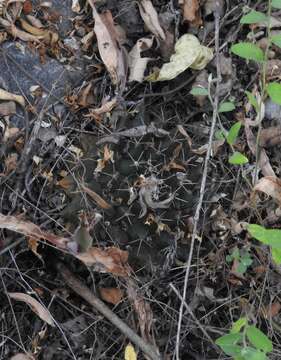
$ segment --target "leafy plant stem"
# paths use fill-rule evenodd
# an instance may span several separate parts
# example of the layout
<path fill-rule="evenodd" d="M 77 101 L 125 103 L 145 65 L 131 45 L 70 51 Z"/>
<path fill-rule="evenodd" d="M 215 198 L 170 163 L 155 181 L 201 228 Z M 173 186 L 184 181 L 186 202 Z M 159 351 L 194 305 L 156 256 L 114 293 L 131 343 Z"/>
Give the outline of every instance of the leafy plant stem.
<path fill-rule="evenodd" d="M 271 0 L 268 0 L 267 23 L 267 43 L 265 51 L 264 61 L 262 65 L 261 90 L 261 94 L 259 103 L 258 120 L 258 129 L 256 141 L 256 161 L 254 175 L 254 186 L 257 182 L 258 178 L 258 168 L 260 153 L 260 147 L 259 145 L 262 127 L 262 108 L 266 93 L 266 75 L 268 56 L 269 51 L 271 43 L 271 19 L 272 5 Z"/>

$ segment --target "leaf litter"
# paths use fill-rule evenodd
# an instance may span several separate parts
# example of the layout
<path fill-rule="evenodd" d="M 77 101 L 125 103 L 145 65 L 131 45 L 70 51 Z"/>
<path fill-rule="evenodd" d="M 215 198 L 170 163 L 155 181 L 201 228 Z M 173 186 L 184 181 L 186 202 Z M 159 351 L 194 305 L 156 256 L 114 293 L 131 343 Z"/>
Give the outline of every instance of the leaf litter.
<path fill-rule="evenodd" d="M 265 333 L 271 334 L 274 328 L 275 343 L 279 342 L 280 305 L 277 294 L 280 279 L 266 248 L 249 238 L 246 229 L 248 223 L 257 223 L 273 229 L 280 229 L 280 106 L 260 96 L 260 69 L 250 62 L 247 66 L 229 51 L 233 43 L 255 41 L 263 50 L 267 47 L 265 24 L 239 26 L 239 19 L 244 10 L 241 2 L 183 0 L 171 3 L 143 0 L 134 3 L 126 1 L 67 1 L 37 2 L 28 0 L 3 2 L 0 12 L 0 130 L 1 233 L 0 247 L 6 293 L 14 294 L 31 307 L 21 307 L 15 299 L 3 298 L 5 339 L 2 346 L 8 358 L 22 356 L 31 358 L 56 356 L 64 360 L 69 352 L 73 358 L 89 358 L 89 351 L 113 358 L 142 358 L 141 348 L 113 325 L 90 306 L 83 293 L 69 289 L 56 265 L 62 261 L 93 294 L 149 346 L 168 358 L 173 357 L 176 345 L 180 296 L 170 291 L 170 283 L 182 295 L 184 274 L 190 250 L 205 156 L 211 148 L 202 208 L 199 218 L 186 301 L 196 320 L 196 328 L 185 315 L 182 328 L 189 328 L 188 339 L 180 333 L 179 358 L 196 358 L 195 353 L 217 359 L 220 355 L 211 343 L 220 335 L 213 331 L 223 332 L 242 316 L 247 316 L 251 322 L 260 324 Z M 279 82 L 280 76 L 278 40 L 280 23 L 279 15 L 274 10 L 272 32 L 276 46 L 270 51 L 265 80 Z M 217 81 L 216 54 L 219 58 L 222 79 L 217 90 L 220 110 L 212 144 L 208 143 Z M 220 54 L 214 48 L 215 27 L 214 16 L 218 2 L 220 18 Z M 53 319 L 59 324 L 70 324 L 63 328 L 66 338 L 56 326 L 50 331 L 46 324 L 54 325 Z M 248 160 L 233 166 L 231 160 L 238 154 Z M 49 305 L 48 309 L 35 301 L 35 292 Z M 30 353 L 21 354 L 16 344 L 23 342 Z M 249 6 L 258 11 L 263 11 L 263 5 L 250 1 Z M 18 322 L 21 337 L 12 330 Z M 40 319 L 47 315 L 43 329 Z M 236 258 L 228 261 L 236 248 Z M 232 132 L 237 123 L 240 131 Z"/>

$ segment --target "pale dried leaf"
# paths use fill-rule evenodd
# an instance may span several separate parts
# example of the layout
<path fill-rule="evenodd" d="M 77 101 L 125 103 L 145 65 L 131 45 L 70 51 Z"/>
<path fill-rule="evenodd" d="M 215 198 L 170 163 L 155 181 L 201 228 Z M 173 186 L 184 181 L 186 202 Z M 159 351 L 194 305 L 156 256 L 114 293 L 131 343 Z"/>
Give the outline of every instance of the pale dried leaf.
<path fill-rule="evenodd" d="M 151 1 L 149 0 L 140 0 L 138 3 L 139 8 L 141 16 L 144 22 L 147 27 L 159 40 L 163 40 L 163 42 L 166 38 L 165 34 L 159 22 L 158 15 Z"/>
<path fill-rule="evenodd" d="M 44 26 L 40 20 L 34 16 L 29 14 L 27 15 L 26 16 L 26 17 L 30 24 L 37 28 L 39 28 L 39 29 L 44 27 Z"/>
<path fill-rule="evenodd" d="M 38 315 L 41 319 L 47 323 L 52 326 L 54 326 L 54 322 L 51 315 L 49 311 L 35 299 L 29 295 L 23 293 L 11 292 L 7 294 L 9 295 L 9 297 L 15 300 L 21 301 L 29 305 L 33 312 Z"/>
<path fill-rule="evenodd" d="M 271 319 L 279 314 L 279 313 L 281 309 L 281 305 L 279 301 L 277 301 L 271 304 L 266 307 L 265 308 L 262 312 L 263 316 L 267 319 Z"/>
<path fill-rule="evenodd" d="M 15 355 L 10 358 L 10 360 L 34 360 L 34 357 L 30 354 L 31 355 L 23 353 L 19 353 Z"/>
<path fill-rule="evenodd" d="M 92 247 L 86 252 L 77 254 L 76 257 L 83 262 L 88 266 L 94 266 L 97 271 L 104 273 L 110 273 L 117 276 L 127 277 L 130 271 L 130 268 L 127 263 L 128 259 L 128 251 L 123 251 L 115 247 L 110 247 L 103 249 Z"/>
<path fill-rule="evenodd" d="M 81 6 L 80 8 L 79 0 L 72 0 L 72 4 L 71 8 L 73 12 L 78 13 L 81 11 Z"/>
<path fill-rule="evenodd" d="M 86 186 L 82 184 L 81 185 L 81 189 L 86 193 L 93 199 L 95 203 L 103 209 L 110 209 L 111 207 L 111 205 L 105 201 L 102 197 L 92 190 L 90 189 Z"/>
<path fill-rule="evenodd" d="M 103 300 L 114 305 L 118 304 L 122 299 L 123 297 L 123 292 L 121 289 L 112 287 L 110 288 L 99 288 L 100 295 Z"/>
<path fill-rule="evenodd" d="M 90 113 L 87 115 L 84 116 L 86 117 L 93 117 L 95 120 L 100 121 L 101 119 L 101 115 L 110 112 L 117 104 L 117 98 L 113 98 L 112 100 L 108 101 L 100 106 L 99 108 L 94 109 L 90 109 Z"/>
<path fill-rule="evenodd" d="M 16 105 L 14 101 L 7 101 L 0 103 L 0 116 L 8 116 L 12 115 L 16 113 Z"/>
<path fill-rule="evenodd" d="M 65 249 L 67 244 L 70 240 L 67 238 L 61 237 L 51 233 L 41 230 L 40 227 L 29 221 L 24 221 L 17 217 L 0 214 L 0 229 L 6 229 L 20 233 L 26 236 L 32 237 L 38 239 L 38 240 L 43 239 L 54 244 L 60 248 Z"/>
<path fill-rule="evenodd" d="M 25 106 L 25 101 L 23 97 L 24 96 L 14 94 L 4 90 L 0 88 L 0 100 L 8 100 L 17 102 L 17 103 L 23 107 Z"/>
<path fill-rule="evenodd" d="M 262 129 L 260 133 L 260 144 L 258 144 L 262 147 L 268 148 L 271 147 L 281 144 L 281 127 L 279 126 L 273 126 L 275 127 L 271 127 L 264 129 Z"/>
<path fill-rule="evenodd" d="M 150 49 L 153 43 L 153 38 L 140 38 L 136 43 L 132 49 L 129 53 L 129 66 L 130 72 L 129 81 L 133 81 L 142 82 L 144 78 L 144 74 L 147 64 L 150 59 L 151 58 L 141 58 L 141 52 Z"/>
<path fill-rule="evenodd" d="M 9 173 L 17 168 L 18 154 L 16 153 L 12 153 L 8 155 L 5 160 L 5 175 L 9 174 Z"/>
<path fill-rule="evenodd" d="M 170 62 L 163 65 L 155 81 L 162 81 L 174 79 L 176 77 L 188 68 L 199 70 L 203 69 L 213 57 L 213 52 L 211 49 L 201 45 L 197 37 L 191 34 L 185 34 L 176 42 L 175 47 L 175 54 L 171 55 Z"/>
<path fill-rule="evenodd" d="M 273 198 L 274 199 L 281 205 L 281 179 L 280 179 L 276 177 L 268 176 L 260 179 L 256 185 L 254 186 L 253 191 L 255 192 L 259 191 Z"/>

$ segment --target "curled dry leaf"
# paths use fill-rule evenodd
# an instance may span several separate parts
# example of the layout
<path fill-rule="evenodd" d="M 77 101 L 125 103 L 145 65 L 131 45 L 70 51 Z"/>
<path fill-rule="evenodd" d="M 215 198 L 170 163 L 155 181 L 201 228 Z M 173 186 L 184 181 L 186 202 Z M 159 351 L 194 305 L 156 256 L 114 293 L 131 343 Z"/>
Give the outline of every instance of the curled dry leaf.
<path fill-rule="evenodd" d="M 95 203 L 103 209 L 110 209 L 111 207 L 111 205 L 105 201 L 102 197 L 92 190 L 90 189 L 86 186 L 82 184 L 80 185 L 81 189 L 86 193 L 93 199 Z"/>
<path fill-rule="evenodd" d="M 268 176 L 260 179 L 253 189 L 254 193 L 258 192 L 262 192 L 271 197 L 277 201 L 280 206 L 281 204 L 281 179 L 272 176 Z"/>
<path fill-rule="evenodd" d="M 158 15 L 151 1 L 149 0 L 140 0 L 138 3 L 139 8 L 141 16 L 145 24 L 150 31 L 155 35 L 157 39 L 164 41 L 166 38 L 165 34 L 159 22 Z"/>
<path fill-rule="evenodd" d="M 98 173 L 102 171 L 108 163 L 110 160 L 113 164 L 114 160 L 114 153 L 113 151 L 109 149 L 108 145 L 104 145 L 103 157 L 102 159 L 98 159 L 97 164 L 98 162 L 96 169 L 95 167 L 94 173 Z"/>
<path fill-rule="evenodd" d="M 188 68 L 191 68 L 197 70 L 201 70 L 211 61 L 213 57 L 213 50 L 202 45 L 201 45 L 197 37 L 191 34 L 185 34 L 176 42 L 175 47 L 175 54 L 171 55 L 170 62 L 163 65 L 159 73 L 156 77 L 156 81 L 162 81 L 174 79 L 176 77 Z"/>
<path fill-rule="evenodd" d="M 122 299 L 123 297 L 123 292 L 121 289 L 112 287 L 110 288 L 99 288 L 100 295 L 103 300 L 114 305 L 118 304 Z"/>
<path fill-rule="evenodd" d="M 9 297 L 15 300 L 21 301 L 29 305 L 33 312 L 36 314 L 44 321 L 48 324 L 54 327 L 54 323 L 51 315 L 49 311 L 35 299 L 29 295 L 23 293 L 11 292 L 13 293 L 8 293 Z"/>
<path fill-rule="evenodd" d="M 76 257 L 83 262 L 88 266 L 94 266 L 97 271 L 105 273 L 110 273 L 117 276 L 127 277 L 130 272 L 130 268 L 128 264 L 128 252 L 119 249 L 115 247 L 110 247 L 103 249 L 92 247 L 86 252 L 77 254 Z"/>
<path fill-rule="evenodd" d="M 259 166 L 261 169 L 264 176 L 271 176 L 275 177 L 275 174 L 272 168 L 268 157 L 264 149 L 261 149 L 260 153 L 259 162 Z M 248 145 L 253 155 L 256 155 L 256 139 L 251 129 L 250 124 L 251 120 L 249 119 L 245 119 L 245 132 L 247 140 Z"/>
<path fill-rule="evenodd" d="M 94 109 L 90 109 L 90 110 L 89 114 L 85 115 L 85 117 L 91 117 L 95 119 L 96 121 L 100 122 L 101 120 L 101 115 L 108 113 L 117 105 L 117 100 L 116 98 L 112 98 L 114 99 L 108 101 L 101 105 L 101 107 Z"/>
<path fill-rule="evenodd" d="M 115 31 L 113 19 L 109 10 L 102 14 L 99 14 L 96 9 L 93 0 L 88 0 L 88 1 L 92 8 L 93 17 L 95 21 L 94 31 L 97 39 L 99 52 L 103 62 L 105 65 L 110 75 L 112 80 L 115 85 L 124 82 L 126 65 L 124 63 L 124 54 L 121 49 L 117 40 L 118 35 L 116 31 Z"/>
<path fill-rule="evenodd" d="M 262 147 L 268 148 L 272 147 L 276 145 L 280 145 L 281 143 L 281 127 L 279 126 L 273 126 L 275 127 L 271 127 L 264 129 L 262 129 L 260 135 L 260 144 L 258 144 Z"/>
<path fill-rule="evenodd" d="M 13 216 L 7 216 L 0 213 L 0 229 L 6 229 L 17 232 L 29 237 L 32 237 L 39 240 L 43 239 L 57 246 L 62 249 L 66 249 L 69 239 L 55 235 L 56 234 L 49 233 L 40 229 L 40 227 L 29 221 L 24 221 L 17 217 Z"/>
<path fill-rule="evenodd" d="M 133 81 L 142 82 L 144 78 L 144 74 L 147 64 L 150 59 L 151 58 L 141 58 L 141 52 L 150 49 L 153 43 L 153 38 L 142 38 L 137 41 L 137 42 L 132 49 L 129 54 L 129 66 L 130 72 L 129 81 Z"/>
<path fill-rule="evenodd" d="M 23 107 L 25 106 L 25 101 L 23 97 L 24 96 L 14 94 L 9 92 L 2 89 L 0 89 L 0 100 L 16 101 L 14 102 L 16 102 Z"/>
<path fill-rule="evenodd" d="M 200 14 L 200 7 L 199 0 L 179 0 L 179 4 L 182 8 L 183 12 L 183 16 L 184 20 L 189 22 L 192 25 L 196 27 L 202 25 L 202 20 Z"/>

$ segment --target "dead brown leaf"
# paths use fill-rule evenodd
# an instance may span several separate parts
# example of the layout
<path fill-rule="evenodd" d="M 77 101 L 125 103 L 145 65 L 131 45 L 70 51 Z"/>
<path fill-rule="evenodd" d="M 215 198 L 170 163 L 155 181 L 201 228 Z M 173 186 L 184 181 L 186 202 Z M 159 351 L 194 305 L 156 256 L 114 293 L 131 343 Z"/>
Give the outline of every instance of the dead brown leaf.
<path fill-rule="evenodd" d="M 151 1 L 149 0 L 140 0 L 138 3 L 139 8 L 141 16 L 144 22 L 147 27 L 156 37 L 159 40 L 165 41 L 166 37 L 166 36 L 159 22 L 158 14 L 157 13 Z"/>
<path fill-rule="evenodd" d="M 106 273 L 110 273 L 117 276 L 127 277 L 130 272 L 130 268 L 127 262 L 128 260 L 128 251 L 123 251 L 115 247 L 110 247 L 103 249 L 92 247 L 86 252 L 77 254 L 76 257 L 83 262 L 88 266 L 94 266 L 97 271 Z"/>
<path fill-rule="evenodd" d="M 114 162 L 113 156 L 114 158 L 114 153 L 111 149 L 110 151 L 109 148 L 107 144 L 104 146 L 103 157 L 102 159 L 98 159 L 97 164 L 97 166 L 94 171 L 96 173 L 98 173 L 102 171 L 108 163 L 109 161 Z"/>
<path fill-rule="evenodd" d="M 268 157 L 264 149 L 261 149 L 259 159 L 259 166 L 261 169 L 264 176 L 271 176 L 275 177 L 275 174 L 272 168 Z M 253 155 L 256 155 L 256 139 L 251 129 L 250 124 L 251 120 L 249 119 L 245 119 L 245 132 L 247 140 L 248 145 Z"/>
<path fill-rule="evenodd" d="M 262 310 L 262 314 L 266 319 L 270 319 L 278 315 L 281 309 L 281 306 L 280 302 L 276 301 L 276 302 L 270 304 L 263 309 Z"/>
<path fill-rule="evenodd" d="M 192 25 L 196 27 L 198 27 L 202 24 L 202 20 L 200 14 L 200 5 L 198 0 L 179 0 L 179 4 L 182 8 L 183 12 L 183 16 L 184 20 L 188 22 Z"/>
<path fill-rule="evenodd" d="M 114 288 L 112 287 L 110 288 L 99 288 L 100 295 L 103 300 L 114 305 L 118 304 L 122 299 L 124 294 L 122 290 L 118 288 Z"/>
<path fill-rule="evenodd" d="M 5 160 L 5 175 L 9 174 L 9 173 L 17 168 L 18 154 L 16 153 L 10 153 Z"/>
<path fill-rule="evenodd" d="M 51 243 L 52 243 L 62 249 L 67 249 L 67 244 L 70 240 L 67 238 L 61 237 L 51 233 L 41 230 L 40 227 L 31 222 L 23 220 L 15 216 L 7 216 L 0 213 L 0 229 L 6 229 L 20 233 L 26 236 L 32 237 L 39 240 L 42 239 L 46 240 Z"/>
<path fill-rule="evenodd" d="M 28 246 L 31 251 L 41 260 L 42 260 L 42 256 L 38 253 L 37 249 L 39 244 L 37 239 L 32 237 L 29 237 L 28 240 Z"/>
<path fill-rule="evenodd" d="M 92 104 L 91 103 L 89 100 L 89 98 L 91 94 L 92 84 L 90 83 L 82 89 L 79 94 L 77 104 L 83 107 L 87 107 Z"/>
<path fill-rule="evenodd" d="M 280 179 L 276 177 L 268 176 L 260 179 L 253 189 L 254 193 L 258 192 L 258 191 L 263 193 L 271 197 L 279 203 L 280 206 L 281 202 L 281 179 Z"/>
<path fill-rule="evenodd" d="M 95 202 L 95 203 L 103 209 L 110 209 L 111 207 L 111 205 L 105 201 L 102 197 L 92 190 L 90 189 L 86 186 L 82 184 L 80 185 L 81 189 L 91 197 Z"/>
<path fill-rule="evenodd" d="M 279 126 L 275 126 L 264 129 L 262 129 L 260 135 L 260 146 L 265 148 L 269 148 L 274 146 L 276 145 L 280 145 L 281 143 L 281 127 Z"/>
<path fill-rule="evenodd" d="M 118 42 L 118 35 L 115 29 L 113 20 L 111 12 L 108 10 L 102 14 L 99 14 L 96 9 L 93 0 L 88 0 L 92 10 L 93 17 L 95 21 L 94 31 L 97 39 L 99 52 L 103 62 L 105 65 L 111 77 L 112 81 L 115 85 L 124 83 L 126 76 L 126 67 L 124 57 L 124 55 Z"/>
<path fill-rule="evenodd" d="M 52 326 L 54 326 L 54 322 L 51 315 L 49 311 L 35 299 L 29 295 L 23 293 L 11 292 L 7 294 L 9 295 L 9 297 L 15 300 L 21 301 L 29 305 L 33 312 L 36 314 L 44 321 L 48 324 Z"/>
<path fill-rule="evenodd" d="M 117 99 L 115 98 L 111 99 L 113 100 L 108 101 L 103 104 L 98 108 L 94 109 L 90 109 L 90 110 L 89 114 L 85 115 L 85 117 L 89 117 L 93 118 L 98 122 L 100 122 L 102 119 L 101 115 L 102 115 L 111 111 L 117 104 Z"/>

